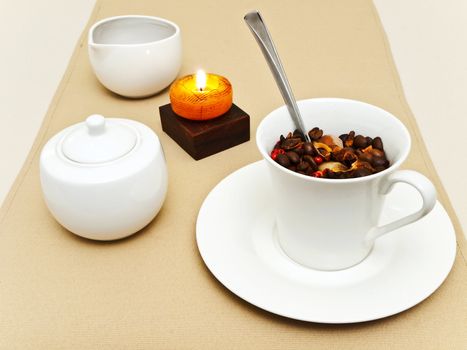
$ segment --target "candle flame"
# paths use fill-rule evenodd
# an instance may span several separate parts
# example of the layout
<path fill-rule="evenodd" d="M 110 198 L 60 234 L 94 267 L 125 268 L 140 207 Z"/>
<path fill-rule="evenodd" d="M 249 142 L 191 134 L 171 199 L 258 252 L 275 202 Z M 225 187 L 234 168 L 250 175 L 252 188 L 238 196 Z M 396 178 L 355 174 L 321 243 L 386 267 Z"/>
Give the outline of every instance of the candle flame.
<path fill-rule="evenodd" d="M 206 85 L 207 77 L 206 73 L 202 70 L 198 70 L 196 74 L 196 86 L 199 91 L 203 91 L 205 89 Z"/>

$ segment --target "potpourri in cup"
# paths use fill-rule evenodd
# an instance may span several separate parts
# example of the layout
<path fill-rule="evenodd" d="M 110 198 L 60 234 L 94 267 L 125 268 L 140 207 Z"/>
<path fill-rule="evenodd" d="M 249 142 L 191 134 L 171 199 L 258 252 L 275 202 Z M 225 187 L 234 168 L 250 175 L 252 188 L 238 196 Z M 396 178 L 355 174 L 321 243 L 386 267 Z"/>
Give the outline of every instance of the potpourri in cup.
<path fill-rule="evenodd" d="M 308 176 L 333 179 L 346 179 L 366 176 L 380 172 L 388 168 L 390 164 L 386 156 L 381 138 L 358 135 L 353 131 L 339 136 L 325 135 L 321 129 L 315 127 L 308 132 L 311 142 L 306 142 L 301 132 L 296 130 L 285 137 L 281 135 L 279 140 L 275 145 L 270 157 L 280 165 L 292 171 Z"/>

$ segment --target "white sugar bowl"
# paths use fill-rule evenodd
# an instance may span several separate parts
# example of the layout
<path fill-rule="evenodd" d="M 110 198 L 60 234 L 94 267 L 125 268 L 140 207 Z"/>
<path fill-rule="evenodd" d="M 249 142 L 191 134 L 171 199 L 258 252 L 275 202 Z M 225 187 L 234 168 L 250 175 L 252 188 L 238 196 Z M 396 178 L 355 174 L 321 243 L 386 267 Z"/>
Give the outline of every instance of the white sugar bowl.
<path fill-rule="evenodd" d="M 45 201 L 54 218 L 68 230 L 80 236 L 97 240 L 112 240 L 129 236 L 146 226 L 158 213 L 165 199 L 168 183 L 167 167 L 162 146 L 156 134 L 146 125 L 132 120 L 116 118 L 105 118 L 100 115 L 91 115 L 84 122 L 73 125 L 63 130 L 51 138 L 43 148 L 40 159 L 40 180 Z"/>

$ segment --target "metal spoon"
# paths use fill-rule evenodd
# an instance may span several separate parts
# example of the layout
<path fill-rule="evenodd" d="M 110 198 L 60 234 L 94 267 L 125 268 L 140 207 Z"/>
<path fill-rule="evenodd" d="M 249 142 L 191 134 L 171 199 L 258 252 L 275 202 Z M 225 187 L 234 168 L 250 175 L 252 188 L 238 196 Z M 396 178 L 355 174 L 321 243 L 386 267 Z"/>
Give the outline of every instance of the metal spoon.
<path fill-rule="evenodd" d="M 274 77 L 296 128 L 304 135 L 306 141 L 311 141 L 305 129 L 303 121 L 291 88 L 276 49 L 269 32 L 262 18 L 261 14 L 257 11 L 251 11 L 244 16 L 244 20 L 250 29 L 262 51 Z"/>

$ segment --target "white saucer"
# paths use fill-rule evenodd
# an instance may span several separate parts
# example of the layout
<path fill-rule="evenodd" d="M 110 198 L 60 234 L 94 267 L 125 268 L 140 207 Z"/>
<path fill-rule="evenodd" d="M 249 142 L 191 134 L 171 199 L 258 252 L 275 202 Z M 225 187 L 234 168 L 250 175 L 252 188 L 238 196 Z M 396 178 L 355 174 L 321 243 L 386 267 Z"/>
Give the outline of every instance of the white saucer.
<path fill-rule="evenodd" d="M 200 210 L 196 229 L 198 247 L 204 262 L 217 279 L 232 292 L 250 303 L 270 312 L 298 320 L 326 323 L 349 323 L 367 321 L 381 318 L 401 312 L 421 302 L 436 290 L 446 278 L 454 262 L 456 251 L 455 233 L 449 217 L 439 202 L 431 213 L 420 221 L 388 234 L 378 239 L 370 255 L 361 263 L 349 269 L 333 272 L 312 270 L 294 262 L 283 253 L 277 242 L 271 206 L 271 190 L 265 164 L 261 161 L 240 169 L 225 178 L 209 193 Z M 417 209 L 420 204 L 418 193 L 409 186 L 398 184 L 387 198 L 382 222 L 396 218 Z"/>

